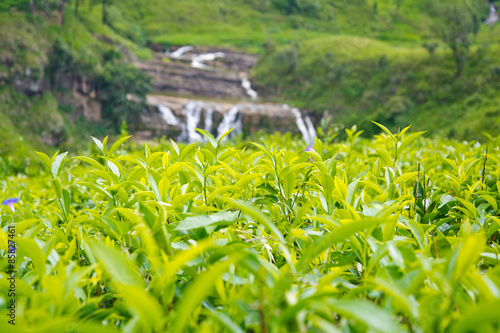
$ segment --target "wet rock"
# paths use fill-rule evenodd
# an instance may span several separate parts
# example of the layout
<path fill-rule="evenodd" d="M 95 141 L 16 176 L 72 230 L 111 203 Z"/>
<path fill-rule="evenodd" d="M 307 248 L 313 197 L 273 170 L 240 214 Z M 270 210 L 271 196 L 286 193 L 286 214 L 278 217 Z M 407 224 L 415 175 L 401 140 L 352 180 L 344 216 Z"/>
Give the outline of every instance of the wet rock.
<path fill-rule="evenodd" d="M 241 80 L 237 75 L 230 73 L 229 74 L 203 69 L 193 68 L 187 65 L 176 63 L 166 63 L 160 60 L 156 60 L 136 65 L 152 78 L 151 86 L 153 91 L 190 95 L 221 98 L 226 97 L 233 97 L 245 98 L 246 94 L 241 85 Z"/>

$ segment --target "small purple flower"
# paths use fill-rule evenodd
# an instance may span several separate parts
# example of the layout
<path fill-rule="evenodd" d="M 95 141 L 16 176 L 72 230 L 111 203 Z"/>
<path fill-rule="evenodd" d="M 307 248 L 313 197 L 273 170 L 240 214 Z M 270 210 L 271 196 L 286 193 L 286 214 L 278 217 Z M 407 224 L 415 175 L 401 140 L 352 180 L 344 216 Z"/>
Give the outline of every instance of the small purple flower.
<path fill-rule="evenodd" d="M 9 198 L 11 199 L 7 199 L 2 202 L 2 205 L 8 205 L 12 211 L 13 212 L 15 211 L 14 204 L 18 202 L 20 200 L 17 198 Z"/>
<path fill-rule="evenodd" d="M 305 151 L 307 152 L 311 151 L 315 151 L 312 144 L 309 144 Z"/>

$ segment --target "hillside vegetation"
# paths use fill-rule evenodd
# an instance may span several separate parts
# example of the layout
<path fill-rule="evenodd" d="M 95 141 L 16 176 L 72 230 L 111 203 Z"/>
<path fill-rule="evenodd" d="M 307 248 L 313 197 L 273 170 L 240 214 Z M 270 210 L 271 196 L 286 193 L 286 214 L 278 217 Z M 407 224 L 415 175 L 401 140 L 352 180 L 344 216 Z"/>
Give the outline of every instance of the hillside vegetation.
<path fill-rule="evenodd" d="M 294 0 L 256 0 L 246 1 L 240 0 L 210 1 L 194 0 L 182 1 L 168 0 L 164 1 L 154 0 L 141 1 L 141 6 L 137 7 L 134 0 L 127 0 L 115 3 L 125 16 L 131 18 L 140 24 L 152 41 L 161 43 L 181 45 L 190 44 L 235 46 L 260 51 L 263 43 L 271 41 L 281 44 L 335 34 L 360 35 L 407 42 L 417 41 L 429 34 L 428 24 L 429 18 L 424 15 L 419 1 L 414 0 L 398 1 L 389 0 L 379 1 L 358 0 L 352 1 L 343 0 L 339 1 L 323 0 L 314 1 Z"/>
<path fill-rule="evenodd" d="M 36 129 L 35 117 L 23 116 L 39 112 L 37 106 L 44 102 L 44 117 L 54 120 L 49 142 L 67 145 L 82 142 L 81 136 L 116 131 L 122 122 L 142 109 L 124 99 L 127 93 L 142 95 L 148 92 L 148 79 L 134 71 L 128 64 L 132 61 L 149 59 L 152 55 L 150 48 L 164 50 L 173 45 L 227 46 L 257 53 L 262 56 L 252 77 L 263 99 L 287 103 L 320 113 L 327 111 L 335 116 L 334 121 L 349 126 L 356 124 L 371 134 L 370 120 L 376 119 L 395 129 L 411 121 L 418 128 L 425 128 L 432 133 L 467 139 L 480 138 L 483 131 L 499 131 L 499 109 L 498 90 L 500 63 L 497 56 L 500 40 L 499 27 L 480 26 L 489 12 L 485 1 L 464 1 L 465 7 L 455 6 L 453 1 L 443 0 L 449 10 L 433 11 L 429 1 L 405 0 L 306 1 L 302 0 L 228 0 L 222 1 L 174 0 L 67 1 L 61 12 L 57 1 L 35 0 L 35 11 L 32 15 L 28 0 L 8 0 L 0 6 L 0 74 L 1 96 L 7 102 L 0 105 L 0 118 L 7 120 L 3 124 L 3 155 L 17 149 L 17 145 L 28 145 L 45 150 L 40 131 L 24 132 L 32 125 Z M 437 32 L 444 27 L 460 26 L 461 22 L 467 22 L 469 31 L 458 39 L 460 43 L 455 52 Z M 102 107 L 103 120 L 95 124 L 83 118 L 82 106 L 85 102 Z M 83 97 L 74 92 L 84 80 L 103 93 L 95 95 L 95 90 L 85 93 Z M 32 92 L 27 87 L 34 81 L 40 83 L 40 90 Z M 460 77 L 456 75 L 456 65 L 460 63 Z M 19 87 L 14 84 L 20 80 L 24 83 Z M 20 135 L 25 139 L 21 142 L 17 139 Z"/>
<path fill-rule="evenodd" d="M 254 74 L 255 80 L 261 90 L 269 96 L 280 96 L 293 104 L 319 112 L 326 111 L 335 115 L 335 120 L 348 126 L 356 123 L 361 128 L 369 130 L 368 124 L 374 119 L 385 123 L 395 129 L 403 126 L 410 118 L 416 128 L 425 128 L 432 133 L 465 139 L 480 138 L 483 131 L 492 133 L 500 131 L 500 106 L 499 102 L 500 60 L 497 55 L 500 49 L 500 27 L 483 25 L 486 3 L 472 2 L 469 7 L 461 3 L 420 1 L 419 5 L 404 1 L 401 8 L 429 14 L 419 17 L 418 26 L 422 28 L 418 38 L 402 41 L 387 37 L 387 33 L 352 35 L 345 34 L 292 43 L 284 46 L 269 45 Z M 375 14 L 366 26 L 378 21 Z M 398 19 L 405 18 L 403 10 Z M 389 30 L 402 28 L 389 26 Z"/>
<path fill-rule="evenodd" d="M 357 124 L 361 128 L 369 130 L 371 120 L 380 121 L 394 128 L 401 127 L 411 118 L 416 128 L 429 130 L 433 133 L 465 139 L 480 138 L 482 132 L 494 133 L 500 131 L 500 64 L 498 56 L 500 44 L 472 46 L 462 77 L 456 78 L 456 65 L 449 50 L 442 46 L 431 54 L 423 47 L 403 47 L 367 38 L 354 38 L 350 36 L 332 36 L 269 50 L 262 58 L 254 73 L 257 86 L 271 96 L 283 96 L 291 103 L 304 108 L 321 112 L 327 110 L 335 115 L 335 121 L 348 125 Z"/>
<path fill-rule="evenodd" d="M 0 119 L 5 119 L 0 124 L 2 128 L 0 154 L 6 155 L 24 147 L 46 150 L 47 146 L 76 145 L 90 133 L 97 134 L 112 130 L 116 126 L 113 122 L 113 111 L 108 112 L 111 116 L 106 115 L 106 99 L 108 95 L 119 91 L 120 99 L 112 101 L 117 112 L 124 112 L 125 98 L 126 93 L 144 90 L 141 86 L 146 79 L 140 76 L 140 72 L 132 68 L 122 51 L 127 50 L 144 60 L 150 56 L 151 51 L 123 36 L 107 25 L 102 23 L 98 6 L 80 10 L 78 18 L 71 9 L 66 7 L 64 25 L 59 25 L 56 21 L 55 10 L 40 8 L 36 15 L 32 15 L 25 7 L 20 5 L 6 10 L 0 10 L 0 97 L 4 101 L 0 105 Z M 81 111 L 75 109 L 75 90 L 82 88 L 77 86 L 84 78 L 93 84 L 92 89 L 94 93 L 97 85 L 108 87 L 106 93 L 98 96 L 87 93 L 84 97 L 85 103 L 102 103 L 104 110 L 104 121 L 99 124 L 91 123 L 85 120 Z M 50 142 L 44 142 L 47 137 Z"/>

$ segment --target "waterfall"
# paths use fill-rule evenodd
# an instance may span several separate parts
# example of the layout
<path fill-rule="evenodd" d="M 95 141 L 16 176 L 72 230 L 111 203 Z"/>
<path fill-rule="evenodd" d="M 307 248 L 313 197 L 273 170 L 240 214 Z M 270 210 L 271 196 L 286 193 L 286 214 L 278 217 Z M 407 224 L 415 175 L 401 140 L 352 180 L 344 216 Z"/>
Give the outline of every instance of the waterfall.
<path fill-rule="evenodd" d="M 197 55 L 193 55 L 191 65 L 191 67 L 195 68 L 206 69 L 211 68 L 211 67 L 203 63 L 207 61 L 212 61 L 216 59 L 217 58 L 221 58 L 225 56 L 226 55 L 222 52 L 218 52 L 214 53 L 209 53 Z"/>
<path fill-rule="evenodd" d="M 184 46 L 171 53 L 167 51 L 166 54 L 166 55 L 171 57 L 173 58 L 177 58 L 177 59 L 181 58 L 184 53 L 188 52 L 193 50 L 195 48 L 192 46 Z"/>
<path fill-rule="evenodd" d="M 316 138 L 316 130 L 308 114 L 305 118 L 305 123 L 306 123 L 310 141 L 310 142 L 308 143 L 313 144 Z"/>
<path fill-rule="evenodd" d="M 208 107 L 205 111 L 205 130 L 210 133 L 212 133 L 213 119 L 213 109 L 212 107 Z"/>
<path fill-rule="evenodd" d="M 214 53 L 194 54 L 189 58 L 191 58 L 191 67 L 196 68 L 203 69 L 207 69 L 212 68 L 204 63 L 206 62 L 215 60 L 217 58 L 222 58 L 226 55 L 222 52 L 216 52 Z M 185 53 L 195 50 L 194 46 L 183 46 L 173 52 L 166 51 L 165 54 L 168 57 L 176 59 L 182 59 Z M 184 57 L 188 59 L 189 57 Z"/>
<path fill-rule="evenodd" d="M 193 101 L 189 101 L 184 107 L 183 111 L 185 116 L 185 124 L 181 124 L 181 133 L 178 140 L 182 142 L 186 142 L 191 143 L 198 141 L 202 141 L 203 137 L 194 129 L 198 126 L 201 116 L 202 110 L 202 104 L 198 102 Z"/>
<path fill-rule="evenodd" d="M 238 105 L 231 107 L 231 109 L 225 113 L 222 122 L 219 124 L 217 132 L 218 136 L 220 136 L 232 128 L 234 128 L 232 135 L 242 133 L 242 122 L 240 114 L 240 110 Z"/>
<path fill-rule="evenodd" d="M 288 131 L 293 130 L 289 126 L 295 122 L 305 142 L 309 145 L 314 143 L 316 136 L 316 130 L 310 116 L 297 109 L 285 104 L 274 104 L 270 103 L 260 104 L 255 103 L 221 104 L 216 102 L 197 100 L 187 100 L 182 98 L 159 96 L 148 96 L 147 103 L 157 107 L 159 111 L 155 117 L 150 117 L 148 121 L 152 123 L 152 127 L 157 128 L 159 114 L 163 120 L 162 124 L 170 135 L 181 130 L 177 140 L 181 142 L 190 143 L 201 141 L 207 141 L 195 128 L 202 128 L 216 137 L 220 137 L 221 135 L 234 128 L 228 138 L 243 132 L 243 121 L 249 122 L 244 125 L 251 132 L 258 130 L 261 122 L 265 122 L 265 126 L 270 126 L 273 130 Z M 147 117 L 146 111 L 143 117 Z"/>
<path fill-rule="evenodd" d="M 303 136 L 303 139 L 307 142 L 305 143 L 310 144 L 314 143 L 315 138 L 316 134 L 314 127 L 311 120 L 310 120 L 309 116 L 306 116 L 306 122 L 302 116 L 301 112 L 297 109 L 292 107 L 291 111 L 295 116 L 298 129 L 299 129 Z"/>
<path fill-rule="evenodd" d="M 246 91 L 247 95 L 249 95 L 253 100 L 257 99 L 258 95 L 256 91 L 252 89 L 250 80 L 249 80 L 245 77 L 243 78 L 242 79 L 242 86 Z"/>
<path fill-rule="evenodd" d="M 161 112 L 162 117 L 168 125 L 175 126 L 179 125 L 180 122 L 179 121 L 172 111 L 169 107 L 165 105 L 159 104 L 158 107 L 160 114 Z"/>
<path fill-rule="evenodd" d="M 201 101 L 188 101 L 183 107 L 182 112 L 184 116 L 184 120 L 179 119 L 167 105 L 158 103 L 157 106 L 162 117 L 168 126 L 179 126 L 181 130 L 178 140 L 181 142 L 193 143 L 194 142 L 206 140 L 202 135 L 195 130 L 195 128 L 199 128 L 203 112 L 204 110 L 204 129 L 211 134 L 213 131 L 213 116 L 214 110 L 220 111 L 220 106 L 213 103 Z"/>

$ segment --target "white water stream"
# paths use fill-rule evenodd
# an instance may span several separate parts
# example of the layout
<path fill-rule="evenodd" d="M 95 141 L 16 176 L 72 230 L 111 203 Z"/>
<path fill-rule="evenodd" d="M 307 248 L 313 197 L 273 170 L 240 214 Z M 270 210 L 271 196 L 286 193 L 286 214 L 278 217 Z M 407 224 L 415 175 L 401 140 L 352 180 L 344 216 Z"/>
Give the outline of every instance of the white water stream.
<path fill-rule="evenodd" d="M 179 120 L 177 118 L 173 113 L 171 109 L 167 106 L 162 104 L 159 104 L 158 107 L 160 114 L 161 112 L 162 117 L 168 125 L 175 126 L 180 124 Z"/>
<path fill-rule="evenodd" d="M 234 105 L 227 111 L 223 114 L 223 118 L 216 128 L 214 128 L 214 111 L 217 110 L 219 115 L 222 109 L 217 103 L 191 100 L 186 103 L 183 107 L 182 112 L 183 117 L 179 118 L 166 104 L 156 104 L 161 115 L 167 126 L 177 126 L 181 131 L 177 141 L 192 143 L 206 140 L 203 136 L 194 129 L 203 127 L 208 132 L 218 137 L 234 127 L 234 129 L 229 137 L 242 133 L 243 127 L 243 112 L 251 114 L 262 112 L 273 108 L 281 110 L 285 112 L 289 112 L 295 117 L 297 126 L 304 140 L 308 144 L 313 144 L 316 137 L 316 131 L 311 119 L 308 115 L 303 116 L 299 110 L 286 105 L 280 106 L 276 105 L 272 106 L 268 104 L 256 104 L 246 103 Z"/>
<path fill-rule="evenodd" d="M 305 122 L 302 114 L 299 110 L 295 108 L 291 108 L 291 112 L 295 115 L 296 119 L 297 126 L 300 131 L 302 134 L 304 141 L 308 144 L 313 144 L 315 140 L 316 136 L 316 131 L 309 116 L 305 116 Z"/>
<path fill-rule="evenodd" d="M 316 130 L 313 123 L 312 122 L 310 117 L 308 116 L 310 115 L 306 115 L 305 120 L 309 136 L 309 140 L 311 140 L 307 143 L 311 144 L 315 144 L 314 143 L 316 139 Z"/>
<path fill-rule="evenodd" d="M 190 51 L 194 49 L 194 47 L 192 46 L 184 46 L 171 53 L 167 51 L 165 54 L 166 55 L 172 58 L 180 59 L 183 55 L 185 53 Z"/>
<path fill-rule="evenodd" d="M 258 95 L 256 91 L 252 89 L 250 80 L 248 80 L 245 76 L 242 80 L 242 86 L 245 90 L 248 96 L 250 96 L 253 100 L 257 99 Z"/>
<path fill-rule="evenodd" d="M 205 130 L 210 133 L 212 132 L 213 120 L 213 108 L 209 107 L 205 110 Z"/>
<path fill-rule="evenodd" d="M 209 53 L 197 55 L 193 55 L 192 58 L 191 67 L 195 68 L 206 69 L 211 69 L 212 67 L 208 65 L 207 65 L 203 62 L 212 61 L 218 58 L 222 58 L 226 55 L 222 52 L 217 52 L 215 53 Z"/>
<path fill-rule="evenodd" d="M 232 135 L 238 134 L 242 132 L 242 119 L 238 105 L 231 107 L 231 109 L 225 113 L 222 122 L 218 125 L 217 135 L 220 136 L 232 128 L 235 128 L 231 134 Z"/>
<path fill-rule="evenodd" d="M 178 140 L 184 142 L 192 143 L 198 141 L 203 141 L 203 136 L 194 129 L 199 127 L 198 126 L 200 120 L 203 107 L 202 103 L 194 101 L 190 101 L 184 106 L 183 111 L 185 118 L 185 123 L 181 123 L 181 133 Z"/>
<path fill-rule="evenodd" d="M 490 12 L 489 16 L 485 22 L 487 24 L 492 25 L 498 22 L 499 20 L 499 16 L 494 5 L 492 4 L 490 4 Z"/>

